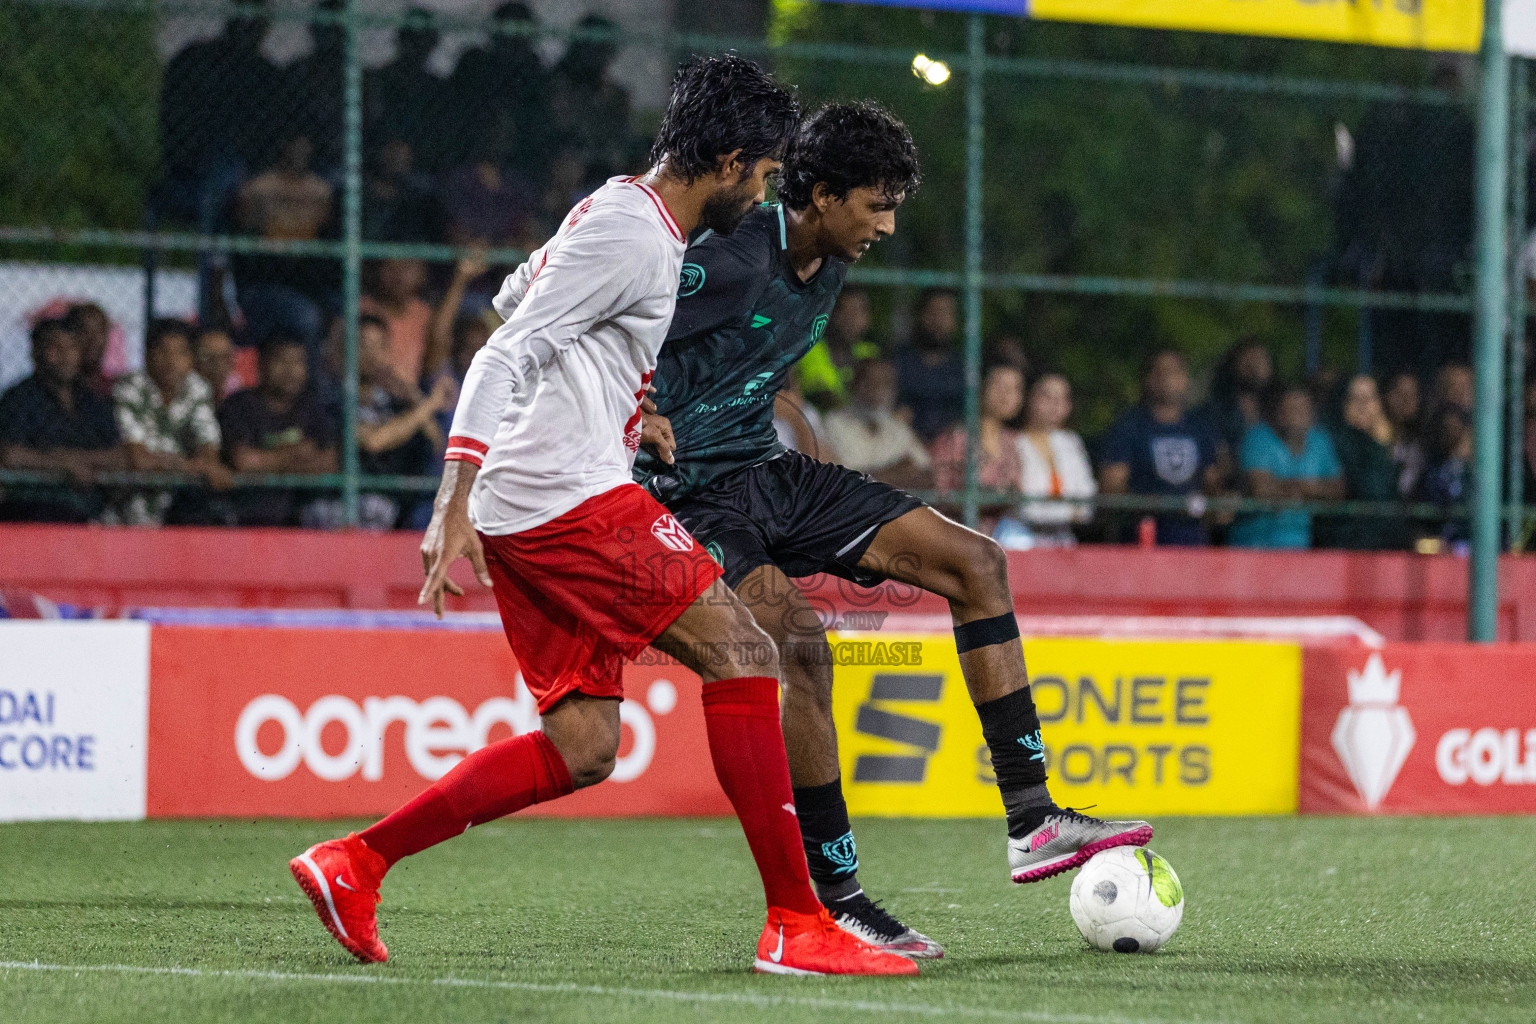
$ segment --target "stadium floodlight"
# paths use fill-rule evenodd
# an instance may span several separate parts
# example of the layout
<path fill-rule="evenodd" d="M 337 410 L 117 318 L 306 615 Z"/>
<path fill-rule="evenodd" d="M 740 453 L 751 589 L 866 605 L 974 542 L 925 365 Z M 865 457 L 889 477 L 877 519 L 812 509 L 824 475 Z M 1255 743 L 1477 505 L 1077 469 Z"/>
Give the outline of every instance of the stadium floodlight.
<path fill-rule="evenodd" d="M 918 53 L 913 59 L 912 69 L 915 76 L 932 86 L 941 86 L 947 82 L 951 75 L 951 70 L 945 62 L 928 58 L 925 54 Z"/>

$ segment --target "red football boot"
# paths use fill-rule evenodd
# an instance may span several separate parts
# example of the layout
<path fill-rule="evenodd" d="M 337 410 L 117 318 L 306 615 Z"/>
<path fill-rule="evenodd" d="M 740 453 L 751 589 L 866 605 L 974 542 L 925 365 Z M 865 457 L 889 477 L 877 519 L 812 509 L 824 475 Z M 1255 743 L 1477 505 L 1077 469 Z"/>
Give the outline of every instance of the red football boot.
<path fill-rule="evenodd" d="M 841 929 L 825 909 L 816 914 L 806 914 L 770 906 L 767 923 L 758 944 L 754 968 L 757 972 L 796 975 L 917 975 L 920 968 L 911 960 L 876 948 Z"/>
<path fill-rule="evenodd" d="M 355 833 L 344 838 L 317 844 L 288 862 L 292 875 L 311 902 L 323 925 L 340 944 L 361 961 L 366 963 L 387 961 L 388 953 L 377 932 L 376 907 L 380 901 L 379 884 L 387 868 L 382 857 L 369 849 Z"/>

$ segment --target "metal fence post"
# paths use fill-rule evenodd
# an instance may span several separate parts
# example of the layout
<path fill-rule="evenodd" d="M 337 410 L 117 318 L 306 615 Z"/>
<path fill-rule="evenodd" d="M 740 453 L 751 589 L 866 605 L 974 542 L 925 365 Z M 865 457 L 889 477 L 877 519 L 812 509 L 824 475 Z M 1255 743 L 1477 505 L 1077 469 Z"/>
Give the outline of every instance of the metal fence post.
<path fill-rule="evenodd" d="M 1511 111 L 1511 209 L 1513 251 L 1510 260 L 1510 327 L 1508 357 L 1507 433 L 1508 439 L 1507 488 L 1509 508 L 1507 526 L 1510 551 L 1520 551 L 1524 520 L 1521 507 L 1524 502 L 1524 403 L 1526 292 L 1526 269 L 1524 265 L 1524 247 L 1527 230 L 1528 133 L 1529 125 L 1528 64 L 1524 58 L 1511 56 L 1513 91 Z"/>
<path fill-rule="evenodd" d="M 1504 367 L 1502 358 L 1506 316 L 1508 171 L 1509 109 L 1509 61 L 1503 49 L 1501 0 L 1487 0 L 1481 54 L 1480 100 L 1476 144 L 1476 265 L 1474 336 L 1476 386 L 1473 487 L 1470 501 L 1472 525 L 1469 591 L 1468 638 L 1475 643 L 1494 642 L 1497 632 L 1501 474 L 1504 461 L 1501 457 Z"/>
<path fill-rule="evenodd" d="M 963 513 L 964 524 L 974 528 L 978 522 L 978 472 L 981 374 L 982 256 L 982 200 L 984 141 L 983 137 L 985 53 L 985 23 L 983 14 L 971 13 L 968 20 L 967 113 L 965 211 L 964 337 L 966 444 Z"/>
<path fill-rule="evenodd" d="M 342 387 L 342 458 L 344 519 L 347 527 L 357 527 L 359 520 L 359 483 L 360 467 L 357 440 L 359 357 L 358 321 L 360 298 L 362 81 L 361 57 L 358 42 L 358 17 L 356 0 L 347 0 L 344 12 L 345 24 L 343 234 L 344 245 L 342 311 L 345 336 L 345 354 Z"/>

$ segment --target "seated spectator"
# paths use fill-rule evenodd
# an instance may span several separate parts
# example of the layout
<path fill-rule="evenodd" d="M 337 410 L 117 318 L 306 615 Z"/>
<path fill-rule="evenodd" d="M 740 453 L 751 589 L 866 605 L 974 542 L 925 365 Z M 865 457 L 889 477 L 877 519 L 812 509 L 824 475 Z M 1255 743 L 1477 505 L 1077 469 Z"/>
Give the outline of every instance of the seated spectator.
<path fill-rule="evenodd" d="M 226 397 L 248 384 L 236 369 L 237 357 L 231 336 L 225 329 L 219 327 L 201 328 L 196 334 L 193 344 L 193 362 L 196 373 L 209 385 L 214 409 L 217 413 Z"/>
<path fill-rule="evenodd" d="M 832 462 L 839 461 L 833 445 L 825 439 L 823 421 L 817 408 L 806 399 L 801 389 L 798 367 L 791 367 L 784 383 L 775 399 L 773 426 L 780 442 L 786 447 L 823 461 Z"/>
<path fill-rule="evenodd" d="M 311 20 L 308 25 L 312 46 L 309 52 L 295 59 L 280 71 L 279 88 L 283 91 L 282 108 L 285 118 L 293 120 L 314 145 L 315 166 L 332 179 L 339 177 L 343 156 L 342 150 L 345 113 L 346 35 L 344 26 L 335 20 Z M 336 17 L 345 11 L 345 0 L 317 0 L 313 7 L 315 13 Z"/>
<path fill-rule="evenodd" d="M 435 242 L 443 236 L 445 228 L 443 211 L 430 179 L 414 170 L 415 153 L 410 144 L 397 137 L 387 137 L 369 159 L 362 195 L 362 236 L 368 240 L 400 242 Z"/>
<path fill-rule="evenodd" d="M 612 78 L 611 69 L 619 48 L 613 40 L 579 39 L 571 42 L 562 58 L 550 74 L 552 127 L 554 137 L 575 142 L 585 155 L 588 162 L 597 164 L 605 174 L 618 173 L 629 165 L 632 157 L 630 99 L 629 92 Z M 613 21 L 596 14 L 587 14 L 577 24 L 578 30 L 613 33 L 616 27 Z"/>
<path fill-rule="evenodd" d="M 522 0 L 507 0 L 492 11 L 494 26 L 487 45 L 464 49 L 448 82 L 449 110 L 458 116 L 449 140 L 458 148 L 451 162 L 458 162 L 470 155 L 465 148 L 487 147 L 487 156 L 495 163 L 535 170 L 550 149 L 549 77 L 536 48 L 537 36 L 524 30 L 538 27 L 531 6 Z"/>
<path fill-rule="evenodd" d="M 545 240 L 535 237 L 537 202 L 534 192 L 519 175 L 492 156 L 483 152 L 469 162 L 454 168 L 443 181 L 440 196 L 446 220 L 447 240 L 458 245 L 514 246 L 534 249 Z"/>
<path fill-rule="evenodd" d="M 948 289 L 930 289 L 920 297 L 916 312 L 917 326 L 911 345 L 897 350 L 893 355 L 898 377 L 898 406 L 910 411 L 911 422 L 919 437 L 929 443 L 964 417 L 965 365 L 958 350 L 957 293 Z"/>
<path fill-rule="evenodd" d="M 80 351 L 79 380 L 99 396 L 111 398 L 113 378 L 108 371 L 107 365 L 112 339 L 112 327 L 110 319 L 100 305 L 93 302 L 73 303 L 64 314 L 65 327 L 76 337 Z M 119 350 L 116 365 L 121 370 L 121 354 Z"/>
<path fill-rule="evenodd" d="M 145 369 L 120 378 L 114 388 L 116 418 L 130 468 L 142 472 L 200 474 L 214 490 L 226 490 L 233 484 L 230 473 L 220 460 L 221 435 L 215 415 L 210 386 L 193 371 L 192 328 L 179 320 L 152 321 L 145 339 Z M 175 496 L 169 491 L 137 491 L 128 496 L 117 516 L 125 525 L 154 526 L 165 524 Z M 220 517 L 209 507 L 208 497 L 192 492 L 181 495 L 174 521 L 181 523 L 213 523 Z"/>
<path fill-rule="evenodd" d="M 265 341 L 258 353 L 258 386 L 231 394 L 219 414 L 225 459 L 237 472 L 251 474 L 319 475 L 338 472 L 337 424 L 326 415 L 309 381 L 307 348 L 296 339 L 276 336 Z M 244 526 L 294 526 L 299 520 L 299 492 L 279 489 L 254 488 L 241 491 L 235 498 L 237 521 Z"/>
<path fill-rule="evenodd" d="M 420 259 L 385 259 L 371 266 L 369 276 L 369 287 L 360 304 L 361 311 L 379 318 L 385 324 L 388 335 L 389 364 L 399 378 L 414 384 L 420 381 L 425 369 L 423 361 L 432 309 L 420 296 L 426 282 L 426 266 Z"/>
<path fill-rule="evenodd" d="M 1293 385 L 1277 391 L 1269 422 L 1262 422 L 1249 429 L 1238 451 L 1238 468 L 1248 493 L 1258 499 L 1338 500 L 1346 490 L 1337 454 L 1327 433 L 1316 425 L 1313 400 L 1305 386 Z M 1308 511 L 1281 511 L 1240 514 L 1234 521 L 1228 536 L 1232 546 L 1305 550 L 1312 544 L 1312 515 Z"/>
<path fill-rule="evenodd" d="M 328 260 L 263 254 L 239 255 L 234 262 L 238 301 L 245 315 L 250 336 L 258 343 L 275 334 L 298 338 L 314 353 L 322 327 L 320 299 L 335 271 Z M 241 230 L 272 240 L 316 240 L 330 228 L 333 212 L 333 188 L 310 167 L 313 150 L 310 140 L 300 133 L 285 140 L 275 166 L 242 184 L 237 195 L 237 220 Z"/>
<path fill-rule="evenodd" d="M 830 444 L 837 452 L 841 464 L 897 487 L 921 489 L 933 486 L 934 479 L 931 460 L 926 449 L 910 426 L 895 414 L 897 387 L 896 370 L 888 360 L 868 358 L 855 363 L 847 405 L 826 415 L 824 428 Z"/>
<path fill-rule="evenodd" d="M 980 429 L 976 454 L 976 483 L 983 490 L 1017 493 L 1023 484 L 1018 432 L 1006 425 L 1018 415 L 1024 399 L 1023 376 L 1016 367 L 1001 365 L 990 368 L 984 376 L 980 401 Z M 931 445 L 930 455 L 934 463 L 937 489 L 953 493 L 963 490 L 966 484 L 965 474 L 967 435 L 964 425 L 955 425 Z M 983 505 L 978 529 L 991 535 L 1001 514 L 1009 508 L 1008 504 L 990 503 Z"/>
<path fill-rule="evenodd" d="M 1401 498 L 1410 499 L 1416 496 L 1425 461 L 1421 438 L 1421 408 L 1419 379 L 1411 372 L 1399 372 L 1389 378 L 1383 398 L 1383 406 L 1392 430 L 1392 460 L 1397 469 L 1397 495 Z"/>
<path fill-rule="evenodd" d="M 1064 426 L 1073 411 L 1070 384 L 1061 374 L 1045 373 L 1028 390 L 1025 425 L 1018 444 L 1022 472 L 1021 489 L 1027 497 L 1090 498 L 1098 492 L 1082 437 Z M 1089 505 L 1060 501 L 1022 505 L 1017 513 L 1027 529 L 1032 546 L 1065 547 L 1077 543 L 1070 524 L 1088 522 L 1093 514 Z"/>
<path fill-rule="evenodd" d="M 444 123 L 450 112 L 446 81 L 431 72 L 426 65 L 441 40 L 431 9 L 414 6 L 406 10 L 395 34 L 395 55 L 387 64 L 364 72 L 365 128 L 366 138 L 375 141 L 391 136 L 405 146 L 407 155 L 412 155 L 426 168 L 436 170 L 445 152 L 450 127 Z"/>
<path fill-rule="evenodd" d="M 1191 498 L 1191 511 L 1157 513 L 1154 518 L 1156 543 L 1170 545 L 1200 545 L 1206 543 L 1206 532 L 1197 511 L 1201 495 L 1214 492 L 1220 485 L 1217 436 L 1207 418 L 1188 411 L 1189 373 L 1183 354 L 1170 348 L 1155 351 L 1142 365 L 1141 402 L 1114 422 L 1101 445 L 1099 486 L 1102 493 Z"/>
<path fill-rule="evenodd" d="M 1240 340 L 1227 352 L 1213 375 L 1208 399 L 1198 411 L 1209 419 L 1210 425 L 1228 452 L 1235 455 L 1249 429 L 1261 421 L 1269 390 L 1274 382 L 1273 358 L 1268 348 L 1262 341 L 1251 337 Z"/>
<path fill-rule="evenodd" d="M 1428 439 L 1426 467 L 1417 496 L 1420 501 L 1443 505 L 1453 505 L 1466 501 L 1469 496 L 1474 437 L 1470 414 L 1453 402 L 1446 402 L 1431 419 Z M 1464 545 L 1469 541 L 1468 522 L 1463 518 L 1445 520 L 1435 526 L 1434 534 L 1442 543 L 1456 547 Z"/>
<path fill-rule="evenodd" d="M 1447 363 L 1437 371 L 1429 405 L 1432 414 L 1437 413 L 1442 406 L 1452 405 L 1470 414 L 1475 404 L 1475 377 L 1471 367 L 1461 363 Z"/>
<path fill-rule="evenodd" d="M 869 296 L 865 289 L 853 285 L 843 289 L 828 320 L 823 336 L 799 363 L 802 385 L 809 399 L 824 408 L 837 408 L 847 399 L 855 364 L 862 359 L 879 359 L 879 347 L 865 338 L 870 326 Z"/>
<path fill-rule="evenodd" d="M 110 402 L 88 387 L 80 378 L 80 348 L 75 336 L 61 319 L 39 320 L 30 331 L 34 373 L 8 389 L 0 399 L 0 465 L 7 469 L 64 473 L 77 488 L 66 490 L 20 487 L 10 488 L 1 518 L 25 521 L 86 522 L 99 517 L 105 506 L 105 498 L 91 487 L 98 473 L 127 468 Z"/>
<path fill-rule="evenodd" d="M 413 381 L 404 380 L 395 373 L 391 360 L 387 328 L 380 318 L 364 314 L 358 321 L 359 375 L 357 436 L 361 471 L 366 475 L 423 475 L 431 471 L 434 455 L 442 453 L 446 439 L 436 420 L 436 415 L 455 400 L 458 392 L 451 379 L 440 377 L 425 397 Z M 366 529 L 382 530 L 393 529 L 401 519 L 401 503 L 390 495 L 369 492 L 360 496 L 359 525 Z M 342 524 L 342 508 L 337 500 L 314 504 L 306 515 L 305 526 L 331 528 Z"/>
<path fill-rule="evenodd" d="M 1350 500 L 1388 502 L 1397 500 L 1398 470 L 1392 459 L 1392 426 L 1383 408 L 1374 378 L 1364 374 L 1353 377 L 1347 384 L 1339 420 L 1331 432 L 1342 470 L 1346 498 Z M 1407 542 L 1406 522 L 1399 516 L 1346 515 L 1319 517 L 1316 524 L 1316 546 L 1362 550 L 1402 548 Z"/>

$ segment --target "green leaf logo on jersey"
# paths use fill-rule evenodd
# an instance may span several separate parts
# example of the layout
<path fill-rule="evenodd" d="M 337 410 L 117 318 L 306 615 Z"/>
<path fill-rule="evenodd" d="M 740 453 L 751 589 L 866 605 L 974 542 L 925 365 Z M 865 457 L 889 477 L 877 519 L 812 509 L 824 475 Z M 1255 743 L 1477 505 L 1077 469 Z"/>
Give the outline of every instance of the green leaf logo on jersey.
<path fill-rule="evenodd" d="M 826 313 L 819 316 L 813 321 L 811 335 L 811 339 L 813 343 L 819 342 L 823 336 L 825 330 L 828 323 L 829 317 Z"/>
<path fill-rule="evenodd" d="M 686 263 L 681 267 L 680 284 L 678 298 L 688 297 L 698 292 L 704 285 L 706 274 L 704 268 L 696 264 Z"/>
<path fill-rule="evenodd" d="M 774 375 L 772 371 L 757 374 L 750 380 L 746 384 L 743 391 L 743 395 L 750 395 L 764 386 L 771 380 Z"/>
<path fill-rule="evenodd" d="M 719 565 L 724 568 L 724 558 L 723 551 L 720 545 L 717 541 L 711 541 L 704 547 L 708 555 Z"/>

